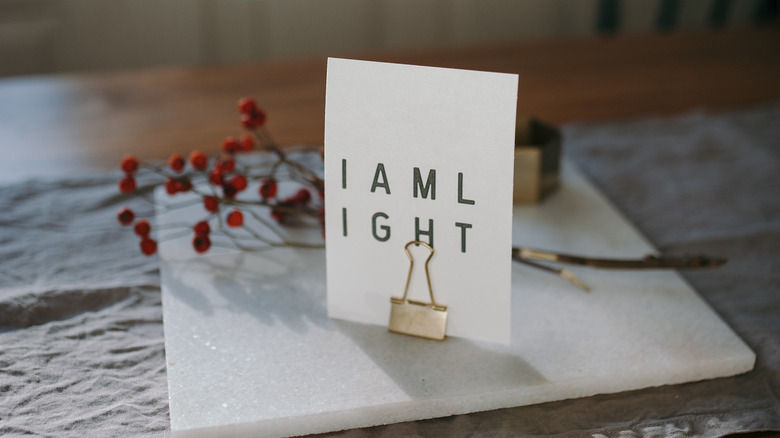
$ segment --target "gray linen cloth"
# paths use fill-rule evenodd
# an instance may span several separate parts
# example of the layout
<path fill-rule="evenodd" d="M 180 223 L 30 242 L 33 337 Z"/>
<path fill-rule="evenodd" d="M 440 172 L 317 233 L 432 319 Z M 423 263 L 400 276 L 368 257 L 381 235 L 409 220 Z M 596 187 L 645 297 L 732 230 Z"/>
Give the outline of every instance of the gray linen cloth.
<path fill-rule="evenodd" d="M 676 117 L 564 126 L 565 150 L 615 204 L 665 255 L 700 252 L 730 256 L 730 261 L 722 270 L 684 273 L 685 277 L 758 355 L 755 371 L 735 377 L 407 423 L 333 433 L 326 436 L 590 436 L 599 437 L 714 436 L 751 431 L 780 430 L 780 107 L 779 103 L 724 113 L 696 112 Z M 149 217 L 152 207 L 141 200 L 127 201 L 116 192 L 116 173 L 23 182 L 0 187 L 0 436 L 153 436 L 170 434 L 157 259 L 141 256 L 133 232 L 116 224 L 116 208 L 126 204 Z"/>

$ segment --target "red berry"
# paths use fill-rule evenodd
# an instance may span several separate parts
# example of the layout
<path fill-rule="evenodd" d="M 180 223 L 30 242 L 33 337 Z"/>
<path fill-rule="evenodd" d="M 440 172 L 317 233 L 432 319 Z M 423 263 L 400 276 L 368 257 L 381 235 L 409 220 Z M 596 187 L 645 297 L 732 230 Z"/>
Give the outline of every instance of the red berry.
<path fill-rule="evenodd" d="M 170 156 L 168 160 L 168 165 L 174 172 L 178 173 L 183 171 L 185 164 L 184 157 L 180 154 L 177 153 Z"/>
<path fill-rule="evenodd" d="M 238 108 L 241 113 L 250 113 L 254 112 L 257 108 L 256 101 L 252 98 L 248 97 L 244 97 L 238 101 Z"/>
<path fill-rule="evenodd" d="M 144 236 L 140 242 L 140 248 L 143 254 L 147 256 L 153 256 L 157 251 L 157 244 L 154 240 Z"/>
<path fill-rule="evenodd" d="M 201 151 L 195 150 L 190 154 L 189 159 L 190 164 L 197 170 L 205 170 L 208 164 L 208 160 L 205 154 Z"/>
<path fill-rule="evenodd" d="M 241 118 L 240 119 L 242 126 L 246 129 L 253 129 L 256 127 L 254 121 L 254 120 L 251 114 L 242 114 Z"/>
<path fill-rule="evenodd" d="M 252 114 L 255 121 L 256 126 L 259 127 L 263 126 L 266 122 L 267 116 L 266 112 L 262 109 L 258 109 Z"/>
<path fill-rule="evenodd" d="M 138 159 L 132 155 L 125 155 L 121 161 L 120 166 L 122 170 L 126 173 L 131 174 L 135 172 L 138 169 L 139 163 Z"/>
<path fill-rule="evenodd" d="M 141 220 L 137 221 L 134 227 L 134 231 L 138 236 L 143 237 L 147 237 L 151 230 L 151 226 L 146 218 Z"/>
<path fill-rule="evenodd" d="M 257 123 L 257 127 L 259 128 L 261 126 L 265 125 L 265 121 L 268 117 L 268 116 L 265 112 L 265 110 L 259 109 L 252 115 L 253 115 L 255 119 L 255 123 Z"/>
<path fill-rule="evenodd" d="M 130 209 L 126 207 L 123 207 L 118 210 L 117 214 L 117 218 L 120 224 L 124 226 L 131 225 L 135 218 L 134 212 Z"/>
<path fill-rule="evenodd" d="M 231 227 L 239 227 L 243 225 L 243 213 L 239 210 L 235 210 L 228 214 L 226 223 Z"/>
<path fill-rule="evenodd" d="M 199 221 L 193 228 L 194 231 L 196 235 L 206 235 L 210 233 L 210 226 L 208 222 L 206 221 Z"/>
<path fill-rule="evenodd" d="M 325 211 L 324 207 L 321 207 L 318 211 L 318 221 L 320 225 L 324 225 L 325 221 Z"/>
<path fill-rule="evenodd" d="M 282 223 L 285 219 L 285 214 L 282 212 L 276 209 L 272 209 L 270 214 L 271 218 L 275 220 L 278 223 Z"/>
<path fill-rule="evenodd" d="M 237 152 L 241 147 L 241 145 L 237 139 L 233 137 L 226 137 L 222 143 L 222 148 L 223 152 L 231 154 Z"/>
<path fill-rule="evenodd" d="M 231 199 L 235 198 L 235 197 L 238 192 L 237 188 L 229 182 L 227 183 L 222 184 L 223 194 L 226 198 Z"/>
<path fill-rule="evenodd" d="M 240 146 L 240 150 L 243 152 L 248 152 L 255 148 L 254 147 L 255 145 L 254 140 L 251 136 L 247 135 L 244 135 L 241 139 Z"/>
<path fill-rule="evenodd" d="M 204 196 L 203 199 L 204 206 L 205 210 L 209 212 L 214 213 L 218 211 L 219 207 L 218 199 L 216 197 L 212 196 Z"/>
<path fill-rule="evenodd" d="M 219 171 L 221 173 L 232 172 L 235 168 L 235 160 L 229 155 L 222 155 L 218 161 L 214 164 L 214 169 Z"/>
<path fill-rule="evenodd" d="M 211 244 L 210 237 L 209 239 L 208 234 L 199 234 L 194 237 L 192 243 L 194 248 L 196 252 L 200 253 L 204 253 L 210 248 Z"/>
<path fill-rule="evenodd" d="M 259 109 L 252 113 L 246 113 L 242 114 L 241 118 L 241 122 L 245 129 L 250 129 L 259 128 L 265 124 L 267 116 L 264 110 Z"/>
<path fill-rule="evenodd" d="M 173 195 L 177 194 L 181 189 L 179 182 L 175 179 L 171 178 L 167 178 L 164 184 L 167 193 L 172 196 Z"/>
<path fill-rule="evenodd" d="M 311 199 L 311 193 L 305 188 L 300 188 L 295 194 L 293 197 L 294 201 L 299 203 L 304 204 L 308 203 Z"/>
<path fill-rule="evenodd" d="M 248 184 L 247 179 L 244 175 L 236 175 L 230 180 L 229 184 L 235 187 L 238 192 L 245 190 Z"/>
<path fill-rule="evenodd" d="M 265 200 L 272 199 L 276 197 L 278 191 L 278 187 L 277 182 L 274 178 L 269 178 L 262 180 L 261 185 L 259 189 L 259 193 L 261 197 Z"/>
<path fill-rule="evenodd" d="M 126 194 L 133 192 L 136 188 L 136 183 L 135 179 L 132 175 L 128 174 L 122 179 L 118 183 L 119 191 Z"/>
<path fill-rule="evenodd" d="M 216 168 L 210 172 L 209 175 L 209 183 L 213 185 L 221 185 L 223 184 L 223 180 L 221 171 Z"/>

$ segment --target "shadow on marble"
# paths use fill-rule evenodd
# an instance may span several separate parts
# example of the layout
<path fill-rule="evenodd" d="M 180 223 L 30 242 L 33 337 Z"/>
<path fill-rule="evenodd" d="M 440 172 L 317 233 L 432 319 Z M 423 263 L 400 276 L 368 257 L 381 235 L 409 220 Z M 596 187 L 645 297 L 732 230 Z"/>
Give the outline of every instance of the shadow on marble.
<path fill-rule="evenodd" d="M 258 319 L 262 325 L 272 325 L 279 321 L 296 333 L 303 334 L 308 330 L 308 323 L 321 327 L 327 326 L 329 321 L 325 304 L 324 269 L 314 269 L 323 266 L 323 251 L 292 251 L 284 248 L 265 253 L 252 253 L 236 252 L 197 257 L 181 262 L 171 262 L 164 282 L 173 296 L 205 317 L 213 315 L 216 309 L 235 314 L 246 314 Z M 201 290 L 208 286 L 214 293 L 204 294 Z M 195 285 L 190 277 L 194 274 L 199 276 Z"/>
<path fill-rule="evenodd" d="M 417 399 L 453 397 L 503 391 L 512 388 L 532 386 L 548 382 L 538 371 L 519 356 L 501 350 L 487 348 L 469 340 L 451 337 L 442 342 L 391 333 L 383 327 L 338 320 L 333 320 L 334 325 L 351 339 L 409 396 Z"/>

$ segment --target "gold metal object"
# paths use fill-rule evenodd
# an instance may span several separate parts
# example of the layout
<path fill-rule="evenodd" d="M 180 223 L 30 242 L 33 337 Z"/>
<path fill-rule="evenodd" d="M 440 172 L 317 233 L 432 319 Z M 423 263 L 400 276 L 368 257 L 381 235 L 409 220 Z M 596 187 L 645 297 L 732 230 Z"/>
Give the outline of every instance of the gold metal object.
<path fill-rule="evenodd" d="M 559 130 L 534 119 L 519 116 L 516 121 L 515 144 L 514 178 L 513 199 L 514 203 L 538 203 L 545 197 L 556 190 L 559 184 L 559 178 L 562 142 Z"/>
<path fill-rule="evenodd" d="M 547 272 L 555 274 L 567 280 L 574 285 L 586 292 L 590 292 L 590 288 L 580 280 L 570 271 L 566 269 L 548 266 L 543 264 L 520 258 L 514 258 L 515 261 Z"/>
<path fill-rule="evenodd" d="M 409 241 L 404 248 L 405 252 L 410 261 L 410 265 L 403 297 L 391 297 L 391 315 L 388 329 L 392 332 L 437 340 L 444 340 L 446 336 L 447 307 L 436 303 L 433 294 L 429 272 L 428 265 L 434 253 L 433 248 L 425 242 L 419 241 Z M 410 284 L 414 265 L 414 258 L 408 248 L 413 244 L 422 245 L 428 249 L 430 253 L 425 262 L 425 272 L 430 299 L 430 303 L 421 302 L 407 299 Z"/>

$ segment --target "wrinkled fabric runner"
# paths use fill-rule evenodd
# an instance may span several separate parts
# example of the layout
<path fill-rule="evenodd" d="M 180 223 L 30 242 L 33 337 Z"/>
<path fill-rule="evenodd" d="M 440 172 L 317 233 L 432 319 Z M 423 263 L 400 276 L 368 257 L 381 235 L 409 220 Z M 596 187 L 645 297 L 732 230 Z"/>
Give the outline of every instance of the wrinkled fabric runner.
<path fill-rule="evenodd" d="M 780 430 L 780 147 L 780 103 L 726 113 L 698 112 L 676 117 L 593 124 L 575 124 L 564 127 L 565 150 L 635 225 L 666 255 L 700 252 L 730 256 L 731 261 L 720 271 L 684 273 L 685 277 L 758 355 L 754 372 L 729 378 L 515 408 L 327 434 L 331 436 L 595 436 L 716 436 L 745 431 Z M 127 205 L 148 217 L 152 207 L 141 200 L 126 201 L 116 190 L 117 173 L 0 186 L 0 436 L 154 436 L 170 434 L 157 259 L 141 256 L 132 230 L 118 226 L 115 217 L 118 206 Z"/>

